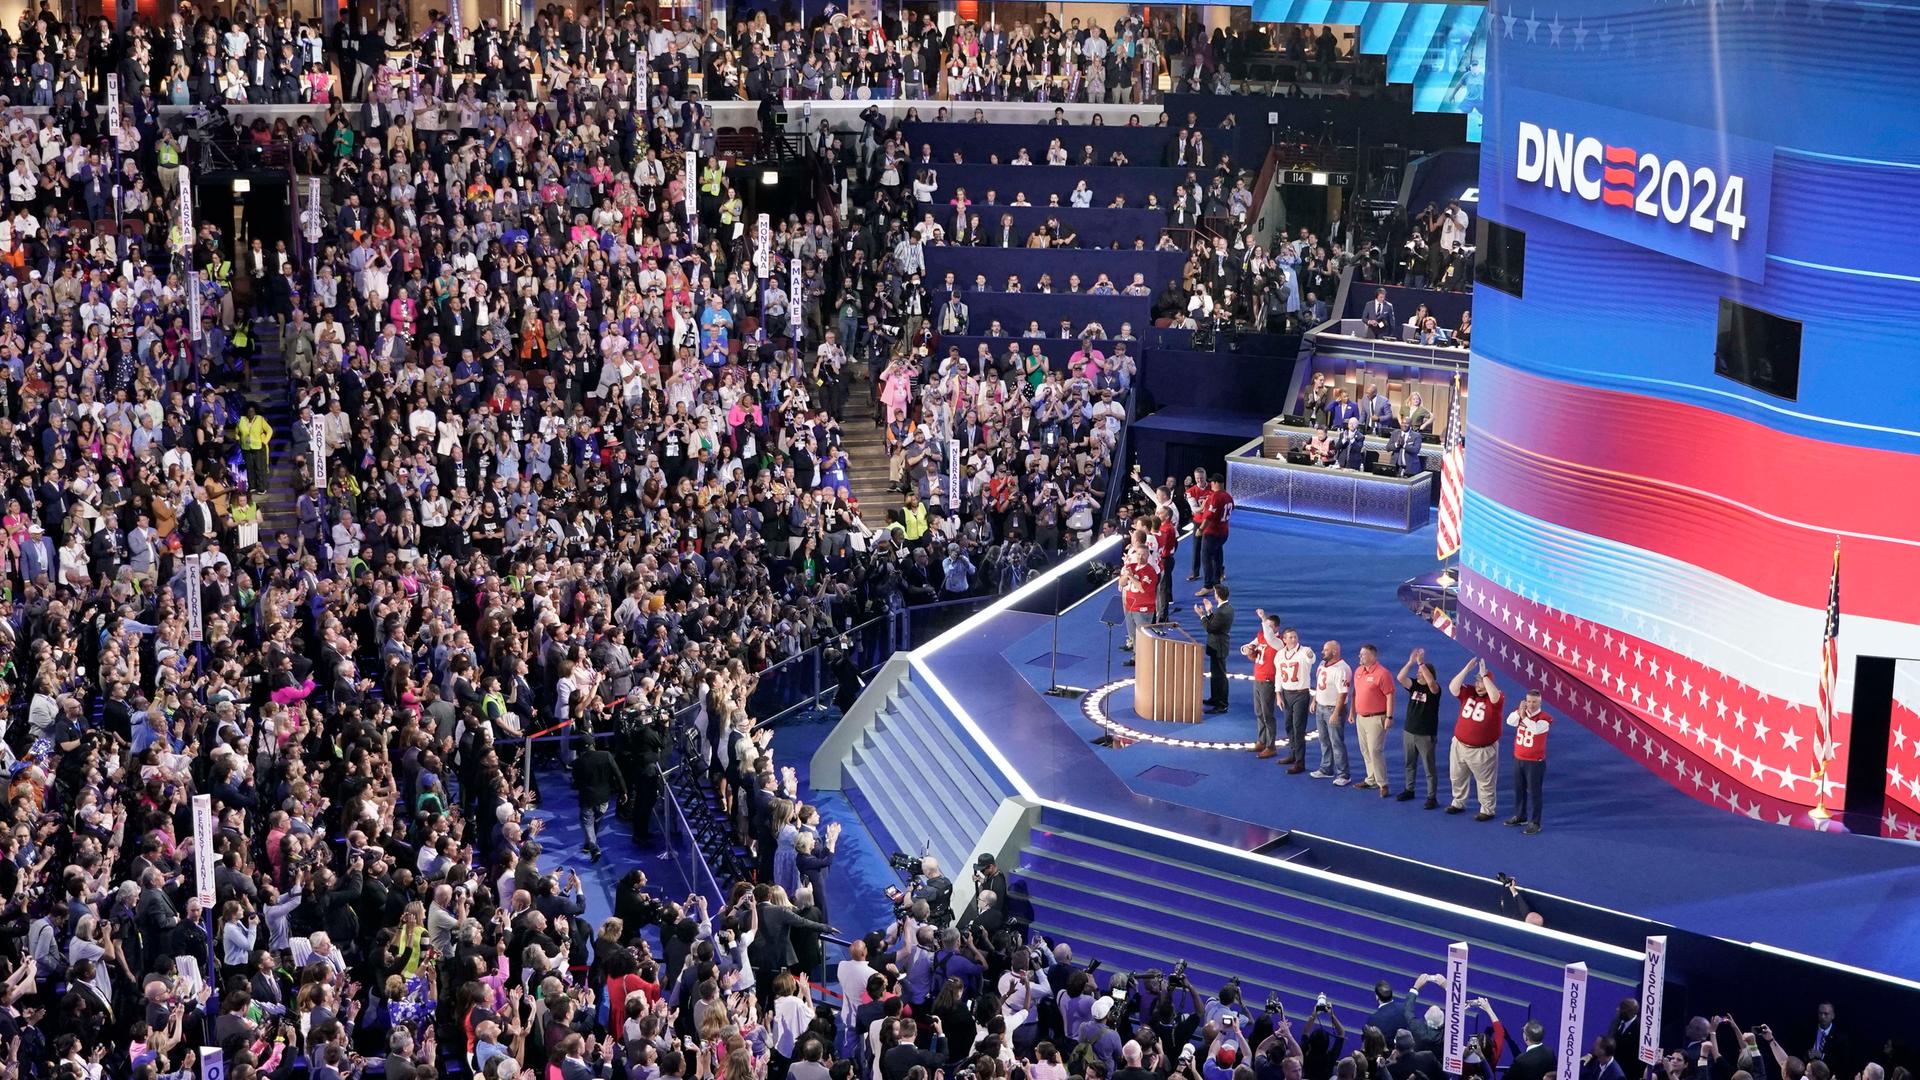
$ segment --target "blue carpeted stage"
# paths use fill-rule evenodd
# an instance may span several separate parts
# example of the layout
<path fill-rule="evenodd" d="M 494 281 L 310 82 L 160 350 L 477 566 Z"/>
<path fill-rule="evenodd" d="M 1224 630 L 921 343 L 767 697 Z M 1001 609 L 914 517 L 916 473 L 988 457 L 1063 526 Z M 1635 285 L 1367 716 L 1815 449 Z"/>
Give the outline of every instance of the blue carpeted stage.
<path fill-rule="evenodd" d="M 1532 890 L 1738 942 L 1756 942 L 1900 976 L 1920 977 L 1920 911 L 1907 900 L 1920 889 L 1920 849 L 1905 843 L 1776 827 L 1729 814 L 1683 794 L 1578 723 L 1562 720 L 1551 733 L 1544 833 L 1535 835 L 1297 776 L 1244 752 L 1137 743 L 1117 751 L 1089 745 L 1104 731 L 1083 713 L 1084 701 L 1047 697 L 1053 628 L 1045 616 L 1006 610 L 935 651 L 926 660 L 1042 797 L 1193 835 L 1246 842 L 1248 824 L 1301 831 L 1483 878 L 1506 870 Z M 1434 569 L 1432 531 L 1398 535 L 1241 514 L 1227 548 L 1227 574 L 1238 616 L 1235 640 L 1250 639 L 1258 606 L 1277 612 L 1312 645 L 1339 639 L 1351 658 L 1363 641 L 1379 645 L 1384 663 L 1396 671 L 1413 647 L 1423 647 L 1446 681 L 1468 660 L 1466 651 L 1410 613 L 1397 598 L 1399 584 Z M 1128 676 L 1102 620 L 1113 594 L 1110 586 L 1069 610 L 1059 621 L 1059 682 L 1090 688 Z M 1252 736 L 1250 694 L 1238 684 L 1231 712 L 1197 726 L 1167 726 L 1172 737 L 1241 740 Z M 1180 580 L 1178 619 L 1201 637 L 1189 605 L 1195 585 Z M 1501 815 L 1511 811 L 1510 761 L 1502 760 Z M 1389 736 L 1390 773 L 1397 788 L 1401 778 L 1397 733 Z M 1499 681 L 1511 692 L 1526 682 L 1502 667 Z M 1374 859 L 1373 871 L 1391 880 L 1392 860 Z M 1124 691 L 1107 704 L 1129 715 Z M 1235 655 L 1229 670 L 1247 672 L 1251 665 Z M 1549 696 L 1548 709 L 1565 718 L 1567 708 Z M 1191 555 L 1182 547 L 1179 572 L 1184 579 Z M 1357 743 L 1348 731 L 1350 757 L 1358 763 Z"/>

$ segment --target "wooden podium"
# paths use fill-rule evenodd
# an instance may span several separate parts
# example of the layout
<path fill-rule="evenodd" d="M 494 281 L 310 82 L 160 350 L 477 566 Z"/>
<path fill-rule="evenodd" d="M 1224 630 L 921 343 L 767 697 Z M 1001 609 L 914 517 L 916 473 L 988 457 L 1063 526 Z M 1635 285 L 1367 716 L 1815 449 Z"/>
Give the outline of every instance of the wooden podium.
<path fill-rule="evenodd" d="M 1156 623 L 1139 628 L 1133 643 L 1136 669 L 1134 707 L 1137 716 L 1145 720 L 1199 724 L 1202 719 L 1203 686 L 1206 668 L 1205 648 L 1176 623 Z"/>

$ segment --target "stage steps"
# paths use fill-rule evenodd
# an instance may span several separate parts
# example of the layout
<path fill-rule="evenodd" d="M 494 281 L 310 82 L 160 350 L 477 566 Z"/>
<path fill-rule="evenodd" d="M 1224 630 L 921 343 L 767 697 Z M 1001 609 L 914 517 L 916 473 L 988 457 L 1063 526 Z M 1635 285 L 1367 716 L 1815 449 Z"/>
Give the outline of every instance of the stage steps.
<path fill-rule="evenodd" d="M 873 825 L 900 851 L 935 855 L 948 876 L 958 883 L 968 876 L 989 823 L 1012 788 L 978 753 L 947 711 L 933 704 L 933 697 L 909 677 L 890 688 L 873 721 L 862 733 L 845 768 L 844 782 L 855 788 L 871 812 Z"/>
<path fill-rule="evenodd" d="M 1351 1024 L 1375 1007 L 1372 985 L 1383 977 L 1401 993 L 1420 975 L 1444 971 L 1447 944 L 1465 939 L 1471 946 L 1469 993 L 1487 996 L 1512 1031 L 1529 1016 L 1552 1016 L 1560 999 L 1563 964 L 1579 958 L 1591 964 L 1599 1003 L 1631 994 L 1638 965 L 1627 957 L 1590 951 L 1522 930 L 1518 924 L 1488 923 L 1460 914 L 1438 919 L 1433 910 L 1384 899 L 1360 886 L 1250 860 L 1242 872 L 1201 862 L 1199 848 L 1052 808 L 1042 810 L 1015 876 L 1034 906 L 1034 929 L 1052 942 L 1068 941 L 1080 959 L 1100 958 L 1107 970 L 1169 969 L 1183 958 L 1198 990 L 1211 995 L 1230 978 L 1239 977 L 1247 1001 L 1256 1008 L 1273 992 L 1294 1016 L 1306 1016 L 1322 991 Z M 1588 1013 L 1596 1034 L 1611 1008 L 1596 1008 Z M 1427 1005 L 1441 1001 L 1436 988 L 1422 998 Z"/>

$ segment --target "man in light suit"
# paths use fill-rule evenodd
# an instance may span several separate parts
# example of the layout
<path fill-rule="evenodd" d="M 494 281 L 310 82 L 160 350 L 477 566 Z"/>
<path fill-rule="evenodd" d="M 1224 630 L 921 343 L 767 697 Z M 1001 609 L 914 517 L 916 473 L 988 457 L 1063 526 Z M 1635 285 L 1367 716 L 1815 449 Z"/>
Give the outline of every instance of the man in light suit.
<path fill-rule="evenodd" d="M 1383 339 L 1397 336 L 1394 306 L 1389 302 L 1384 287 L 1376 290 L 1375 298 L 1366 305 L 1363 314 L 1364 322 L 1375 339 Z"/>
<path fill-rule="evenodd" d="M 151 580 L 156 571 L 159 546 L 158 534 L 152 527 L 147 512 L 137 512 L 135 526 L 127 535 L 128 566 L 139 577 Z"/>
<path fill-rule="evenodd" d="M 27 541 L 21 546 L 20 565 L 24 579 L 30 582 L 37 579 L 51 580 L 55 577 L 58 565 L 58 551 L 51 539 L 45 536 L 41 525 L 36 521 L 29 524 Z"/>

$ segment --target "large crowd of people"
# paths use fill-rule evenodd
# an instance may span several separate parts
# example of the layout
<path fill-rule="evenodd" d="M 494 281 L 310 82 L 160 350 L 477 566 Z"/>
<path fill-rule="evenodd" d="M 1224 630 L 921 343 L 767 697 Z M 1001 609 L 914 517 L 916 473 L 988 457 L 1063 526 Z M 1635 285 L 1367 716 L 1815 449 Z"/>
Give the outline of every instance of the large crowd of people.
<path fill-rule="evenodd" d="M 469 1071 L 503 1079 L 524 1068 L 744 1077 L 791 1051 L 792 1008 L 771 998 L 792 958 L 781 923 L 799 925 L 834 840 L 789 798 L 767 849 L 766 905 L 661 901 L 630 876 L 612 922 L 586 927 L 579 878 L 543 867 L 525 736 L 552 729 L 594 816 L 623 793 L 637 828 L 647 823 L 665 736 L 642 718 L 700 704 L 700 748 L 750 839 L 776 785 L 745 711 L 756 673 L 876 612 L 998 588 L 1097 531 L 1130 366 L 1091 356 L 1072 370 L 936 362 L 908 234 L 910 201 L 861 162 L 863 212 L 844 223 L 812 212 L 775 225 L 773 282 L 803 281 L 799 296 L 756 287 L 738 203 L 719 172 L 687 223 L 679 151 L 706 123 L 669 82 L 656 116 L 628 109 L 617 78 L 512 97 L 523 70 L 502 62 L 474 79 L 435 79 L 439 24 L 404 52 L 388 32 L 338 52 L 275 9 L 151 26 L 65 25 L 48 8 L 25 19 L 5 73 L 48 110 L 10 113 L 3 322 L 4 656 L 8 702 L 3 1031 L 14 1076 L 149 1077 L 190 1071 L 200 1046 L 221 1046 L 231 1076 Z M 183 219 L 181 174 L 215 155 L 297 169 L 298 230 L 282 240 L 231 236 L 232 221 Z M 908 506 L 869 527 L 851 500 L 840 425 L 874 422 L 894 434 Z M 324 121 L 235 125 L 164 105 L 324 101 Z M 261 366 L 286 369 L 292 421 L 274 432 Z M 876 417 L 845 412 L 863 363 L 876 388 Z M 627 769 L 610 773 L 592 734 L 617 729 Z M 307 179 L 323 181 L 321 212 L 306 211 Z M 218 866 L 203 898 L 197 870 L 208 852 Z M 739 996 L 758 967 L 768 1000 Z M 268 494 L 293 496 L 285 517 L 269 517 Z M 107 78 L 116 78 L 121 114 L 104 108 Z M 479 27 L 459 47 L 489 48 Z"/>
<path fill-rule="evenodd" d="M 759 288 L 743 211 L 723 169 L 683 176 L 681 148 L 712 143 L 696 94 L 724 96 L 728 66 L 798 51 L 763 26 L 728 37 L 547 9 L 516 28 L 345 18 L 332 38 L 270 5 L 215 19 L 183 8 L 160 25 L 65 24 L 44 4 L 4 48 L 6 97 L 49 109 L 6 116 L 7 216 L 0 220 L 0 485 L 0 654 L 9 720 L 0 748 L 10 781 L 0 844 L 0 1066 L 30 1080 L 185 1080 L 215 1046 L 231 1079 L 447 1076 L 746 1080 L 1027 1076 L 1371 1078 L 1419 1055 L 1364 1034 L 1363 1053 L 1343 1058 L 1337 1018 L 1247 1014 L 1231 987 L 1204 1001 L 1176 977 L 1151 975 L 1115 996 L 1063 948 L 1037 956 L 999 909 L 989 859 L 975 905 L 951 927 L 926 895 L 825 974 L 826 882 L 837 842 L 746 711 L 757 674 L 879 612 L 997 589 L 1098 534 L 1133 367 L 1125 335 L 1066 328 L 1087 344 L 1064 369 L 1037 353 L 940 358 L 914 197 L 897 128 L 840 133 L 860 211 L 799 213 L 773 225 L 771 288 Z M 672 735 L 662 719 L 691 706 L 698 715 L 690 761 L 709 772 L 756 869 L 722 902 L 655 895 L 638 869 L 622 877 L 611 918 L 589 926 L 580 875 L 545 866 L 530 736 L 553 731 L 578 791 L 591 856 L 601 815 L 618 803 L 644 836 Z M 228 137 L 163 105 L 323 104 L 325 119 L 239 125 L 232 146 L 324 181 L 324 205 L 284 241 L 229 236 L 231 222 L 181 222 L 181 168 Z M 1267 252 L 1238 231 L 1155 291 L 1182 318 L 1223 302 L 1228 281 L 1297 311 L 1299 273 L 1329 258 L 1309 236 Z M 842 425 L 885 426 L 906 507 L 870 523 L 851 496 Z M 1106 55 L 1207 77 L 1200 44 L 1123 26 Z M 852 49 L 910 60 L 913 37 L 878 42 L 856 19 L 801 36 L 807 56 Z M 285 365 L 293 430 L 273 431 L 257 379 L 263 364 Z M 1046 57 L 1103 37 L 1050 27 L 1023 55 Z M 1238 176 L 1192 163 L 1231 215 Z M 846 410 L 854 378 L 873 381 L 874 416 Z M 1153 82 L 1124 61 L 1099 96 Z M 292 509 L 278 520 L 263 497 L 283 483 Z M 104 110 L 107 77 L 117 78 L 121 116 Z"/>

